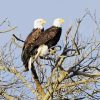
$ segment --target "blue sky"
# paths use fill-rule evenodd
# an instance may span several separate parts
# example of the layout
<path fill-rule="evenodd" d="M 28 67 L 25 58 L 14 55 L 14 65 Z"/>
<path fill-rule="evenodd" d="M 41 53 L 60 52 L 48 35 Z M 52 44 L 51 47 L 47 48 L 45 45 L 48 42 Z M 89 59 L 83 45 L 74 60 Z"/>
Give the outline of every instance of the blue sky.
<path fill-rule="evenodd" d="M 0 0 L 0 18 L 2 18 L 3 19 L 7 17 L 11 22 L 13 25 L 18 26 L 17 33 L 19 33 L 19 32 L 26 36 L 32 30 L 33 26 L 33 21 L 37 18 L 45 18 L 47 21 L 46 28 L 52 25 L 52 20 L 53 22 L 54 18 L 61 17 L 65 19 L 65 23 L 64 26 L 65 28 L 68 24 L 69 23 L 74 21 L 77 17 L 81 17 L 84 13 L 87 8 L 92 12 L 94 12 L 96 9 L 97 15 L 98 16 L 100 16 L 100 1 L 98 0 Z"/>

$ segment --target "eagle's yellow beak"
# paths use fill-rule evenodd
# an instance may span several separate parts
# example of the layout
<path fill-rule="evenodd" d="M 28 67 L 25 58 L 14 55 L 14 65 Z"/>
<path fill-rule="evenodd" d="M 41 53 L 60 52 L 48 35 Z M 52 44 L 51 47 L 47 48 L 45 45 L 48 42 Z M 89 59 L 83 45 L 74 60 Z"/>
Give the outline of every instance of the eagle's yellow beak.
<path fill-rule="evenodd" d="M 64 23 L 64 19 L 60 19 L 60 22 L 63 23 Z"/>
<path fill-rule="evenodd" d="M 46 24 L 46 20 L 43 20 L 42 23 L 42 25 L 45 25 Z"/>

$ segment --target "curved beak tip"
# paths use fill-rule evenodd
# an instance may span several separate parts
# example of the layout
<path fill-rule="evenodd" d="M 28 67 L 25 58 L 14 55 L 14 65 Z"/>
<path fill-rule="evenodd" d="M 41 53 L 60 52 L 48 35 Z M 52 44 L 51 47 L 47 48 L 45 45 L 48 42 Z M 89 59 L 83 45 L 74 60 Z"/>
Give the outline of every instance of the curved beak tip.
<path fill-rule="evenodd" d="M 64 19 L 62 19 L 62 23 L 64 23 Z"/>
<path fill-rule="evenodd" d="M 46 20 L 44 20 L 44 24 L 46 24 Z"/>

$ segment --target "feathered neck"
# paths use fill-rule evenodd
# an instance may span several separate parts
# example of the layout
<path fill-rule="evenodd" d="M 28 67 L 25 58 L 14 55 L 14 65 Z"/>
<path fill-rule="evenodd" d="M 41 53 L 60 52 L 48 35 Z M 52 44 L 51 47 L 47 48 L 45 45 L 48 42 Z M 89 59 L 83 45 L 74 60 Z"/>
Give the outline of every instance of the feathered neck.
<path fill-rule="evenodd" d="M 61 28 L 61 24 L 56 22 L 54 22 L 53 25 L 55 27 Z"/>
<path fill-rule="evenodd" d="M 37 29 L 43 29 L 43 25 L 38 24 L 34 24 L 34 28 Z"/>

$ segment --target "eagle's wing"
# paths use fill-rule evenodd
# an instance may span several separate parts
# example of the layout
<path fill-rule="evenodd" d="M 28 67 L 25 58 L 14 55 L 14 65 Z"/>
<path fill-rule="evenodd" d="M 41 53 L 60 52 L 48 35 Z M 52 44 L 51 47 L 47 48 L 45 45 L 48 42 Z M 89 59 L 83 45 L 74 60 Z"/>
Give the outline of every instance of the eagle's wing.
<path fill-rule="evenodd" d="M 35 39 L 38 39 L 42 31 L 43 33 L 44 29 L 43 30 L 39 29 L 33 29 L 33 30 L 28 36 L 25 41 L 23 48 L 24 49 L 29 49 L 30 47 L 30 45 L 35 44 L 33 43 L 37 40 Z"/>
<path fill-rule="evenodd" d="M 33 30 L 28 36 L 25 41 L 22 51 L 21 58 L 23 62 L 23 66 L 24 64 L 27 71 L 28 69 L 28 62 L 30 58 L 31 54 L 31 51 L 34 50 L 33 46 L 34 48 L 34 43 L 39 37 L 42 31 L 43 33 L 44 29 L 43 30 L 39 29 L 33 29 Z"/>
<path fill-rule="evenodd" d="M 62 29 L 61 28 L 53 27 L 52 25 L 52 27 L 48 29 L 41 33 L 41 34 L 38 39 L 34 42 L 34 48 L 43 44 L 46 44 L 49 48 L 55 45 L 56 45 L 60 38 Z"/>
<path fill-rule="evenodd" d="M 21 57 L 24 65 L 25 65 L 26 70 L 28 70 L 28 62 L 32 54 L 33 56 L 34 54 L 34 53 L 40 45 L 44 44 L 48 46 L 49 48 L 55 45 L 56 45 L 60 38 L 62 29 L 60 28 L 58 28 L 53 26 L 51 27 L 43 32 L 44 31 L 38 30 L 38 29 L 31 33 L 30 34 L 27 38 L 26 40 L 23 48 Z"/>

